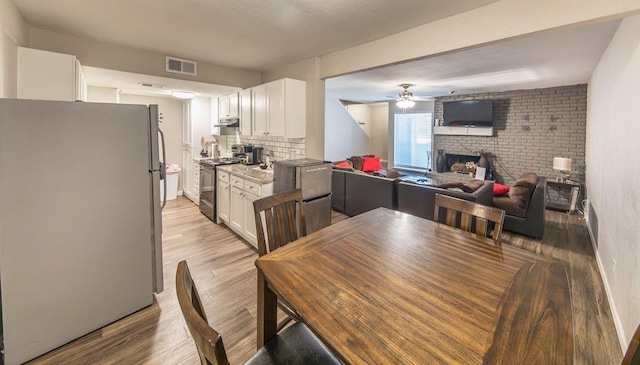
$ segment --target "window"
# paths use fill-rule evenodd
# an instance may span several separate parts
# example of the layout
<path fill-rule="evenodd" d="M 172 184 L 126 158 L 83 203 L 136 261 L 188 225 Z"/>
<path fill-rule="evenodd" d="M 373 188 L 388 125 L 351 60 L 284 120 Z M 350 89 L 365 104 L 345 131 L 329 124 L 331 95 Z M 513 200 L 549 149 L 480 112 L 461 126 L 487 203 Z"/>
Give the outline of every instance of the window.
<path fill-rule="evenodd" d="M 432 135 L 432 113 L 406 113 L 394 115 L 394 124 L 395 128 L 394 135 L 395 140 L 394 147 L 394 167 L 424 170 L 431 167 Z"/>

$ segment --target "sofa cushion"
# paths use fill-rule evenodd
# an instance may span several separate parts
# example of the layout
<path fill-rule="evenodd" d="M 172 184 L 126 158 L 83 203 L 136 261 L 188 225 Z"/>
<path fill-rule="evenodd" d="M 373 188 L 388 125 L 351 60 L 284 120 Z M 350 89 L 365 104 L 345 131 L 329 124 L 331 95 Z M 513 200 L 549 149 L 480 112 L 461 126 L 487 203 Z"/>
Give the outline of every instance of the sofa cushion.
<path fill-rule="evenodd" d="M 509 198 L 516 204 L 526 212 L 531 197 L 535 189 L 538 182 L 538 176 L 534 173 L 530 172 L 524 174 L 519 177 L 511 188 L 508 194 Z"/>
<path fill-rule="evenodd" d="M 382 166 L 380 161 L 380 157 L 364 157 L 363 160 L 363 164 L 362 171 L 365 172 L 373 172 L 382 169 Z"/>
<path fill-rule="evenodd" d="M 346 161 L 335 163 L 334 166 L 337 167 L 341 167 L 346 168 L 351 167 L 348 161 L 344 160 Z"/>
<path fill-rule="evenodd" d="M 497 183 L 494 183 L 493 190 L 494 197 L 495 196 L 501 196 L 507 194 L 510 190 L 510 188 L 508 186 Z"/>
<path fill-rule="evenodd" d="M 349 160 L 351 161 L 353 169 L 361 171 L 363 167 L 363 163 L 364 159 L 362 156 L 353 156 L 347 160 Z"/>
<path fill-rule="evenodd" d="M 400 176 L 399 172 L 395 169 L 391 168 L 387 169 L 382 168 L 372 173 L 375 176 L 385 177 L 395 179 L 399 177 Z"/>
<path fill-rule="evenodd" d="M 484 185 L 484 181 L 482 180 L 475 179 L 467 182 L 463 184 L 463 186 L 462 190 L 465 192 L 471 193 L 476 191 L 478 189 Z"/>
<path fill-rule="evenodd" d="M 484 181 L 480 180 L 472 180 L 465 183 L 460 182 L 442 183 L 444 184 L 435 185 L 435 187 L 445 189 L 458 189 L 463 192 L 468 193 L 472 193 L 484 185 Z"/>
<path fill-rule="evenodd" d="M 506 195 L 501 196 L 494 196 L 493 201 L 494 206 L 505 211 L 505 214 L 525 218 L 526 216 L 527 210 L 519 206 L 517 202 Z"/>

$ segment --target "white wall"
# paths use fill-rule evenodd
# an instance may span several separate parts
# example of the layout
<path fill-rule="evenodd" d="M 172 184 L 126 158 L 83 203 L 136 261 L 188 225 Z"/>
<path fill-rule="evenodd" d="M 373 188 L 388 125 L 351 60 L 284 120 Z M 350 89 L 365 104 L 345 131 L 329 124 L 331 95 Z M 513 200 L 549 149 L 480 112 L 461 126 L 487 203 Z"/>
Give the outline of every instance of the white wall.
<path fill-rule="evenodd" d="M 91 86 L 87 86 L 87 101 L 90 102 L 113 103 L 119 103 L 119 90 L 115 88 Z"/>
<path fill-rule="evenodd" d="M 17 94 L 17 46 L 22 46 L 28 44 L 28 28 L 26 23 L 11 0 L 0 0 L 0 97 L 9 98 L 15 98 Z"/>
<path fill-rule="evenodd" d="M 365 154 L 373 154 L 381 157 L 381 160 L 386 161 L 388 157 L 389 112 L 388 114 L 389 103 L 373 103 L 371 104 L 350 104 L 345 106 L 345 108 L 352 118 L 352 122 L 356 124 L 365 134 L 368 141 L 351 148 L 360 148 L 366 145 Z M 332 139 L 331 143 L 334 144 L 338 142 L 335 131 L 331 131 L 326 135 Z M 339 119 L 341 128 L 344 128 L 344 125 L 350 121 Z M 347 146 L 352 142 L 343 141 Z M 352 153 L 349 155 L 354 155 L 357 153 Z"/>
<path fill-rule="evenodd" d="M 369 153 L 370 143 L 370 139 L 362 129 L 357 124 L 341 102 L 336 97 L 327 96 L 325 106 L 325 138 L 324 159 L 331 161 L 343 160 L 354 155 L 363 155 Z"/>
<path fill-rule="evenodd" d="M 371 109 L 369 105 L 365 104 L 349 104 L 344 107 L 352 117 L 357 125 L 361 128 L 368 138 L 371 138 Z"/>
<path fill-rule="evenodd" d="M 623 20 L 596 68 L 589 83 L 588 97 L 586 155 L 586 178 L 588 197 L 598 221 L 597 255 L 612 309 L 622 347 L 626 348 L 640 320 L 640 226 L 637 221 L 640 216 L 640 190 L 637 185 L 640 180 L 640 170 L 637 166 L 639 152 L 638 141 L 640 134 L 640 14 Z"/>
<path fill-rule="evenodd" d="M 162 119 L 160 126 L 165 135 L 165 141 L 167 158 L 167 162 L 173 164 L 182 165 L 182 134 L 183 112 L 183 104 L 182 100 L 169 97 L 140 96 L 136 95 L 120 94 L 120 103 L 125 104 L 142 104 L 146 105 L 153 104 L 158 104 L 159 113 L 162 113 Z M 178 187 L 178 191 L 182 191 L 182 182 L 180 178 Z"/>
<path fill-rule="evenodd" d="M 261 83 L 261 75 L 256 72 L 215 65 L 203 62 L 198 62 L 198 76 L 192 76 L 165 72 L 165 59 L 166 55 L 89 39 L 36 28 L 29 28 L 29 47 L 34 48 L 68 54 L 75 55 L 82 65 L 136 73 L 222 85 L 242 87 L 250 87 Z"/>
<path fill-rule="evenodd" d="M 376 103 L 374 104 L 369 104 L 371 111 L 371 140 L 370 153 L 381 157 L 382 160 L 388 160 L 388 151 L 389 143 L 388 145 L 389 125 L 390 127 L 389 118 L 389 103 Z"/>

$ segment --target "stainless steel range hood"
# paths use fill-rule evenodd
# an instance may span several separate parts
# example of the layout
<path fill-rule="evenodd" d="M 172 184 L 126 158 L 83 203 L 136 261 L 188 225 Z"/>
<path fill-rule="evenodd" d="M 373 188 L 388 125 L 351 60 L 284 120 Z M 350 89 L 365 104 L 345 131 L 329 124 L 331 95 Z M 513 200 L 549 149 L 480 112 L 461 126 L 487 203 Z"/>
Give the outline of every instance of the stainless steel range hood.
<path fill-rule="evenodd" d="M 234 135 L 238 134 L 239 130 L 239 127 L 235 127 L 219 126 L 217 125 L 213 127 L 215 127 L 218 129 L 218 133 L 214 133 L 214 134 L 221 135 Z"/>
<path fill-rule="evenodd" d="M 240 119 L 237 117 L 224 117 L 219 119 L 219 123 L 213 126 L 216 127 L 240 127 Z"/>
<path fill-rule="evenodd" d="M 218 129 L 218 135 L 234 135 L 238 133 L 240 125 L 240 119 L 237 117 L 224 117 L 219 119 L 218 123 L 213 126 Z"/>

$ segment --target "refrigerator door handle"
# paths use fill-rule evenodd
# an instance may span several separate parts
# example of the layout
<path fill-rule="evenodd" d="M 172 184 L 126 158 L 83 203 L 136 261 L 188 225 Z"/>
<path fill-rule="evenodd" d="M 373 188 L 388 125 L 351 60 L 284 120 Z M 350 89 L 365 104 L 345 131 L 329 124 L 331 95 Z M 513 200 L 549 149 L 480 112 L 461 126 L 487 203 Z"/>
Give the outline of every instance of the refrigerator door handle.
<path fill-rule="evenodd" d="M 157 129 L 161 138 L 162 150 L 162 160 L 160 164 L 160 180 L 162 180 L 164 185 L 163 196 L 163 202 L 161 206 L 162 211 L 166 205 L 167 199 L 167 190 L 166 167 L 166 158 L 165 139 L 164 134 L 161 129 Z"/>

